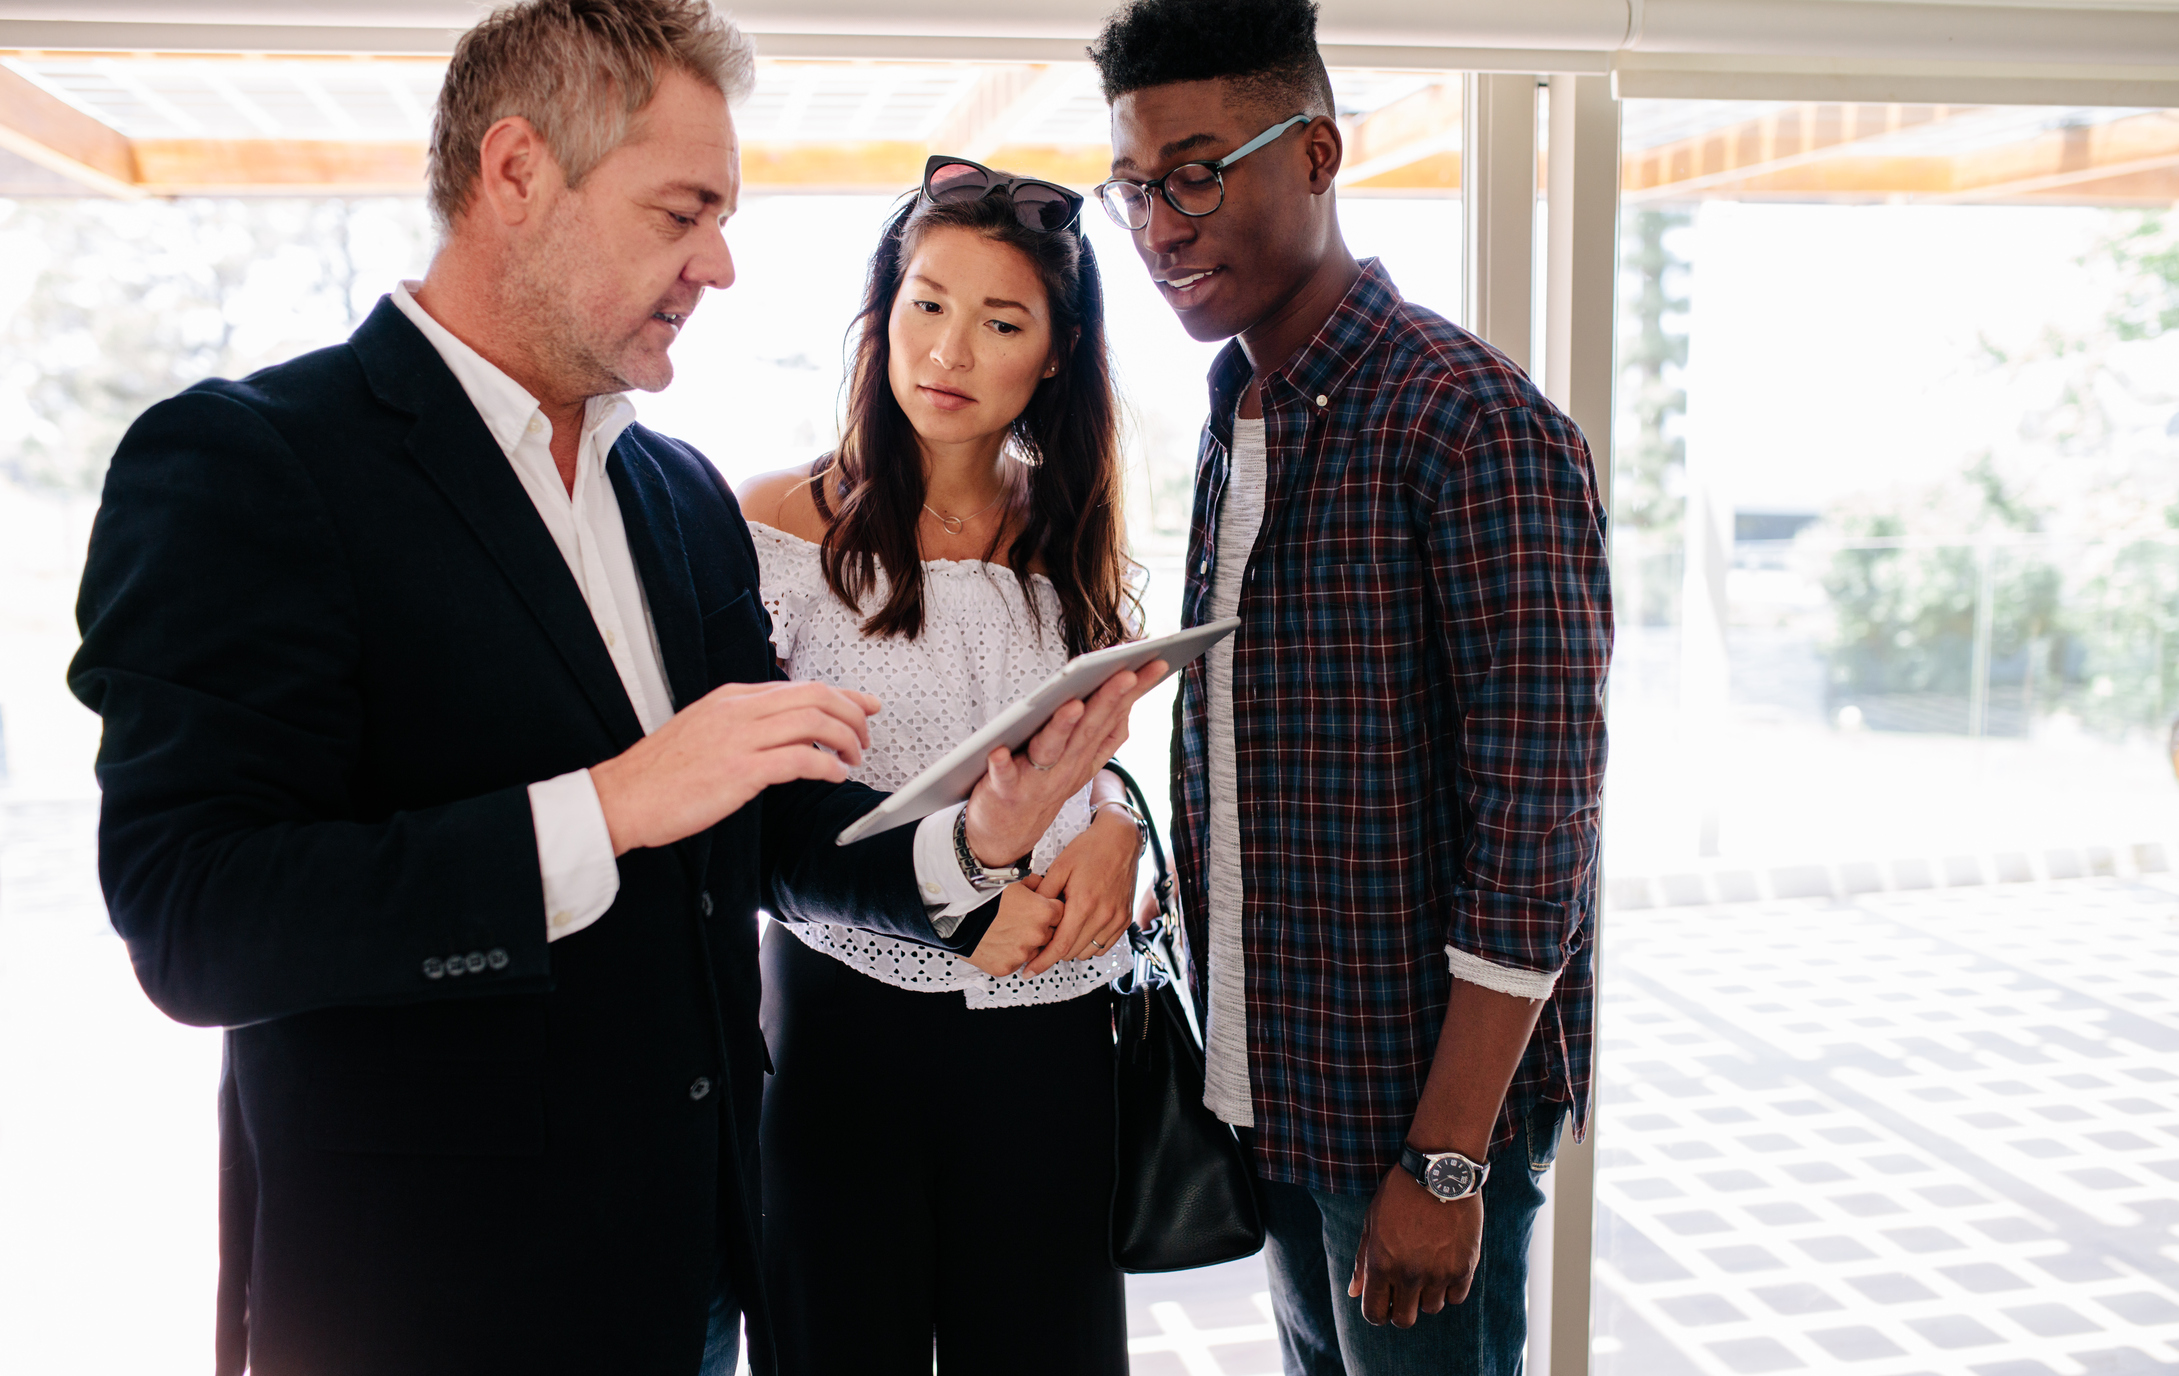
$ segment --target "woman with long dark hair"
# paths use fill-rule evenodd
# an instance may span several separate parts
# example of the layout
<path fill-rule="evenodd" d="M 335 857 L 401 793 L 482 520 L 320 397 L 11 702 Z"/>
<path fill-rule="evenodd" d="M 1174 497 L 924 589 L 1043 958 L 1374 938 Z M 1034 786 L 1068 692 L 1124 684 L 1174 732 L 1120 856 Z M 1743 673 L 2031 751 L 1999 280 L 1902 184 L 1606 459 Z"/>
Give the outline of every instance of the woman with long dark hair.
<path fill-rule="evenodd" d="M 1127 1370 L 1123 1282 L 1107 1257 L 1114 1132 L 1108 982 L 1121 967 L 1143 831 L 1113 776 L 1102 774 L 1066 806 L 1031 858 L 1029 884 L 1066 907 L 1052 944 L 1023 970 L 995 979 L 956 955 L 845 927 L 771 925 L 762 947 L 764 1025 L 775 1069 L 763 1105 L 767 1283 L 783 1369 L 813 1376 L 929 1376 L 934 1350 L 942 1373 L 1113 1373 Z M 1135 618 L 1122 542 L 1117 413 L 1106 353 L 1101 285 L 1072 191 L 934 157 L 921 192 L 889 220 L 872 259 L 856 330 L 841 443 L 809 466 L 756 478 L 742 489 L 780 660 L 791 677 L 860 688 L 884 701 L 857 778 L 897 789 L 1075 654 L 1129 639 Z"/>

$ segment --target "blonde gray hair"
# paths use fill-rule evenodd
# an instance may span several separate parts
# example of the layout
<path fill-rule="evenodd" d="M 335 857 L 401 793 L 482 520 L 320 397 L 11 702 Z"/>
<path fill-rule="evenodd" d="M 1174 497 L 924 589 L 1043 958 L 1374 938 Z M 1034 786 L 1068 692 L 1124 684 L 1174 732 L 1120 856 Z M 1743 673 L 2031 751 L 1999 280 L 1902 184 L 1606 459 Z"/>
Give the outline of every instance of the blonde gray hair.
<path fill-rule="evenodd" d="M 755 52 L 746 35 L 706 0 L 529 0 L 497 10 L 459 39 L 435 111 L 429 150 L 428 192 L 434 217 L 448 230 L 467 206 L 478 180 L 482 138 L 498 120 L 521 116 L 541 135 L 570 186 L 576 185 L 630 135 L 666 71 L 677 69 L 716 88 L 734 105 L 747 97 L 755 85 Z"/>

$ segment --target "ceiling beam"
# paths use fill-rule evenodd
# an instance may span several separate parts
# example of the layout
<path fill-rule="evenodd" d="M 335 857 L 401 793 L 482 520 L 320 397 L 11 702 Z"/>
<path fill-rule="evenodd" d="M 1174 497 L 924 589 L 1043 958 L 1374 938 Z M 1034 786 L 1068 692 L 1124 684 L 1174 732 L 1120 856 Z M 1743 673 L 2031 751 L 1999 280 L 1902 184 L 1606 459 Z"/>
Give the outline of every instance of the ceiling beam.
<path fill-rule="evenodd" d="M 1629 204 L 1686 198 L 1740 183 L 1755 175 L 1774 175 L 1839 157 L 1846 150 L 1873 139 L 1940 123 L 1972 112 L 1974 107 L 1931 105 L 1867 105 L 1832 103 L 1805 103 L 1767 111 L 1758 116 L 1650 148 L 1625 150 L 1622 165 L 1622 189 Z"/>
<path fill-rule="evenodd" d="M 1442 154 L 1454 155 L 1456 173 L 1461 138 L 1463 103 L 1462 82 L 1458 78 L 1432 84 L 1347 123 L 1342 130 L 1346 156 L 1338 181 L 1343 188 L 1378 189 L 1379 180 Z"/>
<path fill-rule="evenodd" d="M 1866 146 L 1873 137 L 1974 114 L 1974 107 L 1910 106 L 1870 107 L 1812 105 L 1794 107 L 1656 148 L 1627 153 L 1622 184 L 1628 204 L 1701 198 L 1866 202 L 2137 204 L 2155 203 L 2156 190 L 2179 165 L 2179 115 L 2157 111 L 2108 122 L 2050 130 L 2028 138 L 1944 155 L 1888 154 Z"/>
<path fill-rule="evenodd" d="M 137 169 L 130 141 L 115 130 L 54 97 L 13 71 L 0 67 L 0 147 L 106 196 L 130 196 L 143 194 L 137 186 Z"/>
<path fill-rule="evenodd" d="M 137 192 L 156 195 L 277 194 L 407 195 L 422 192 L 425 176 L 425 147 L 420 143 L 266 139 L 229 140 L 143 139 L 132 143 L 138 170 Z"/>

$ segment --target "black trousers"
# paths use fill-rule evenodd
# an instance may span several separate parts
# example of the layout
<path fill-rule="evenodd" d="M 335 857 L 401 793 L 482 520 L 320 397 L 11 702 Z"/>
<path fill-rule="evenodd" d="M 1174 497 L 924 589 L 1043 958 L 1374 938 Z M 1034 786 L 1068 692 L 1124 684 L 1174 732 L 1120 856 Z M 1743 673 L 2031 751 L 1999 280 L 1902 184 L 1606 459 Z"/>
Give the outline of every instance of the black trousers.
<path fill-rule="evenodd" d="M 775 924 L 762 942 L 763 1023 L 775 1067 L 765 1092 L 762 1129 L 766 1265 L 782 1371 L 802 1376 L 931 1376 L 934 1347 L 941 1376 L 1110 1376 L 1128 1371 L 1124 1281 L 1109 1263 L 1108 1236 L 1114 1148 L 1110 995 L 1101 990 L 1058 1004 L 970 1011 L 961 995 L 896 989 L 816 952 Z"/>

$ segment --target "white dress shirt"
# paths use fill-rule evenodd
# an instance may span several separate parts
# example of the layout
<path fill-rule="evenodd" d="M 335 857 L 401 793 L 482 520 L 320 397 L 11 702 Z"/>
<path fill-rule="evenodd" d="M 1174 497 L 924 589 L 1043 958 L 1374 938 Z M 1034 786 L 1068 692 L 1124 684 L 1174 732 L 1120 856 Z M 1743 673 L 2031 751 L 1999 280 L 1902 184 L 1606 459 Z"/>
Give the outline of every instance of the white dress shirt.
<path fill-rule="evenodd" d="M 624 393 L 592 397 L 586 404 L 572 493 L 564 483 L 550 451 L 551 425 L 534 396 L 431 317 L 413 298 L 420 282 L 403 281 L 392 294 L 393 303 L 419 330 L 451 370 L 504 454 L 572 573 L 645 735 L 660 729 L 675 711 L 645 594 L 635 569 L 616 495 L 605 469 L 613 445 L 636 415 Z M 548 942 L 570 935 L 594 923 L 616 898 L 620 879 L 612 842 L 589 770 L 585 768 L 528 786 L 543 886 Z M 951 834 L 956 807 L 924 819 L 914 840 L 915 873 L 927 906 L 942 918 L 966 913 L 988 899 L 969 884 L 953 851 Z"/>

